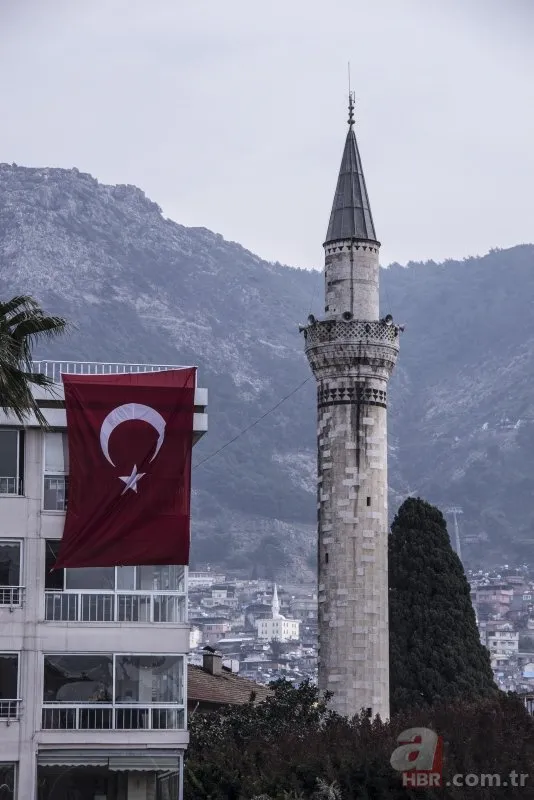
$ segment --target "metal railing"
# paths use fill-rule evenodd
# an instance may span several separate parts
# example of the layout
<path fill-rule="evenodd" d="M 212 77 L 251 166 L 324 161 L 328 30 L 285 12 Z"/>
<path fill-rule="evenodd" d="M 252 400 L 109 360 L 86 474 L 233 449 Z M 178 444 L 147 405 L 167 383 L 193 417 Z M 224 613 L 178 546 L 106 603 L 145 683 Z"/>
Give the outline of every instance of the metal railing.
<path fill-rule="evenodd" d="M 99 362 L 88 362 L 44 360 L 33 362 L 32 366 L 33 372 L 40 373 L 57 383 L 61 383 L 61 373 L 72 374 L 94 375 L 117 374 L 142 373 L 191 368 L 189 365 L 137 364 L 113 362 L 109 363 Z"/>
<path fill-rule="evenodd" d="M 16 720 L 20 718 L 21 703 L 21 699 L 0 699 L 0 721 L 5 720 Z"/>
<path fill-rule="evenodd" d="M 52 511 L 66 511 L 68 496 L 68 476 L 55 476 L 45 475 L 44 480 L 44 489 L 43 510 Z"/>
<path fill-rule="evenodd" d="M 0 494 L 16 495 L 20 495 L 22 492 L 22 482 L 19 477 L 5 476 L 0 476 Z"/>
<path fill-rule="evenodd" d="M 151 592 L 98 592 L 82 591 L 78 592 L 66 591 L 45 591 L 45 621 L 108 622 L 165 623 L 186 623 L 186 594 Z"/>
<path fill-rule="evenodd" d="M 146 705 L 132 704 L 124 705 L 102 704 L 56 704 L 46 703 L 42 710 L 42 730 L 156 730 L 183 729 L 185 725 L 184 707 L 171 704 L 157 705 Z"/>
<path fill-rule="evenodd" d="M 0 606 L 22 606 L 24 594 L 24 587 L 16 586 L 0 586 Z"/>

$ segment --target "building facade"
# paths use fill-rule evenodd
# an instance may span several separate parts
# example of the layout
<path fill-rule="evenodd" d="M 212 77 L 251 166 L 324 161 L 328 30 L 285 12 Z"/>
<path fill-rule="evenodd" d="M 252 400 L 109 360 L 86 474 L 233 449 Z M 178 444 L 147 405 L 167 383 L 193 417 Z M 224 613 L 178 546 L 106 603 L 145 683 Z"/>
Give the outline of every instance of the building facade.
<path fill-rule="evenodd" d="M 354 129 L 353 100 L 349 105 L 349 125 L 325 244 L 325 314 L 320 321 L 311 315 L 303 327 L 306 354 L 317 382 L 318 428 L 318 568 L 319 688 L 333 692 L 332 707 L 347 717 L 362 712 L 385 719 L 389 717 L 389 663 L 387 543 L 388 533 L 387 430 L 387 385 L 398 355 L 400 330 L 390 315 L 379 318 L 379 242 L 376 235 Z"/>
<path fill-rule="evenodd" d="M 64 800 L 67 796 L 83 800 L 167 800 L 181 796 L 181 772 L 187 740 L 187 654 L 189 650 L 189 626 L 187 622 L 187 566 L 72 569 L 51 571 L 63 532 L 68 490 L 68 454 L 65 411 L 62 400 L 61 372 L 94 372 L 98 374 L 171 369 L 166 366 L 40 362 L 35 368 L 57 380 L 57 391 L 35 395 L 50 427 L 44 431 L 31 416 L 23 426 L 12 415 L 0 414 L 0 782 L 11 787 L 13 800 Z M 207 390 L 195 389 L 194 441 L 207 430 Z"/>

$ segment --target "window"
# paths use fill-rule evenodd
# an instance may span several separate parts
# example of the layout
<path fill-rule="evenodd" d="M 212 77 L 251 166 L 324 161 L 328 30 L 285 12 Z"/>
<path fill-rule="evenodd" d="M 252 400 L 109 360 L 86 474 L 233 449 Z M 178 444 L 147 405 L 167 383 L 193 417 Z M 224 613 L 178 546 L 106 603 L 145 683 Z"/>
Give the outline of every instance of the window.
<path fill-rule="evenodd" d="M 17 718 L 18 714 L 18 655 L 13 653 L 0 653 L 0 719 L 10 719 Z"/>
<path fill-rule="evenodd" d="M 56 540 L 46 541 L 45 578 L 45 619 L 50 621 L 129 622 L 181 623 L 186 621 L 185 566 L 155 566 L 64 569 L 51 571 L 57 558 L 60 542 Z"/>
<path fill-rule="evenodd" d="M 113 691 L 113 657 L 109 655 L 94 654 L 88 655 L 74 655 L 45 656 L 44 669 L 44 702 L 92 703 L 111 702 Z"/>
<path fill-rule="evenodd" d="M 368 508 L 370 505 L 371 507 L 371 497 L 368 496 L 366 500 Z"/>
<path fill-rule="evenodd" d="M 184 727 L 184 679 L 185 661 L 183 655 L 91 654 L 70 654 L 66 655 L 46 655 L 44 661 L 43 729 L 69 728 L 73 729 L 132 729 L 136 728 L 177 729 Z"/>
<path fill-rule="evenodd" d="M 91 590 L 107 592 L 174 592 L 181 593 L 185 592 L 185 567 L 176 565 L 168 566 L 163 565 L 132 567 L 117 567 L 64 569 L 51 572 L 59 551 L 60 541 L 56 540 L 48 540 L 46 544 L 46 565 L 45 588 L 76 591 Z"/>
<path fill-rule="evenodd" d="M 5 605 L 17 605 L 21 603 L 21 591 L 20 587 L 21 579 L 21 543 L 17 541 L 4 540 L 0 540 L 0 606 Z"/>
<path fill-rule="evenodd" d="M 15 791 L 15 764 L 13 763 L 0 762 L 0 798 L 8 798 L 11 800 L 16 796 Z"/>
<path fill-rule="evenodd" d="M 183 656 L 146 656 L 122 655 L 116 656 L 115 703 L 183 703 Z"/>
<path fill-rule="evenodd" d="M 44 487 L 43 506 L 44 510 L 59 511 L 65 511 L 68 497 L 68 476 L 69 468 L 67 434 L 62 432 L 45 432 L 44 462 Z"/>
<path fill-rule="evenodd" d="M 0 429 L 0 495 L 23 495 L 24 456 L 24 431 L 9 429 Z"/>

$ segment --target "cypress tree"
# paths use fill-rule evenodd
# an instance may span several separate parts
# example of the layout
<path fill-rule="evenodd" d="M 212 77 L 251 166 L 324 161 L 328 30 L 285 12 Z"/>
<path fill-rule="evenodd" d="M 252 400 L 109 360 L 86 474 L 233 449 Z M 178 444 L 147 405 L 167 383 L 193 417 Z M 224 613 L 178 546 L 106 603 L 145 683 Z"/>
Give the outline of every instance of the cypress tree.
<path fill-rule="evenodd" d="M 470 596 L 470 588 L 459 557 L 452 549 L 444 517 L 438 509 L 419 498 L 408 498 L 401 506 L 394 520 L 389 538 L 390 683 L 392 713 L 461 698 L 472 700 L 479 697 L 496 695 L 497 691 L 493 678 L 488 651 L 481 644 Z"/>

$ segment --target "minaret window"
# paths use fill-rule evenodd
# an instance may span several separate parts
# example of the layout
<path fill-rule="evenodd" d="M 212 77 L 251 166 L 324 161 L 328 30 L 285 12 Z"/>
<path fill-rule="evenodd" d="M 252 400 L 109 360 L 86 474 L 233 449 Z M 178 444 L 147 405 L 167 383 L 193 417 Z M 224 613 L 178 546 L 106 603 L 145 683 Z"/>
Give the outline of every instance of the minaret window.
<path fill-rule="evenodd" d="M 371 497 L 368 496 L 366 500 L 367 500 L 367 505 L 368 507 L 371 506 Z"/>
<path fill-rule="evenodd" d="M 328 564 L 329 560 L 329 554 L 327 553 L 325 553 L 325 563 Z"/>

